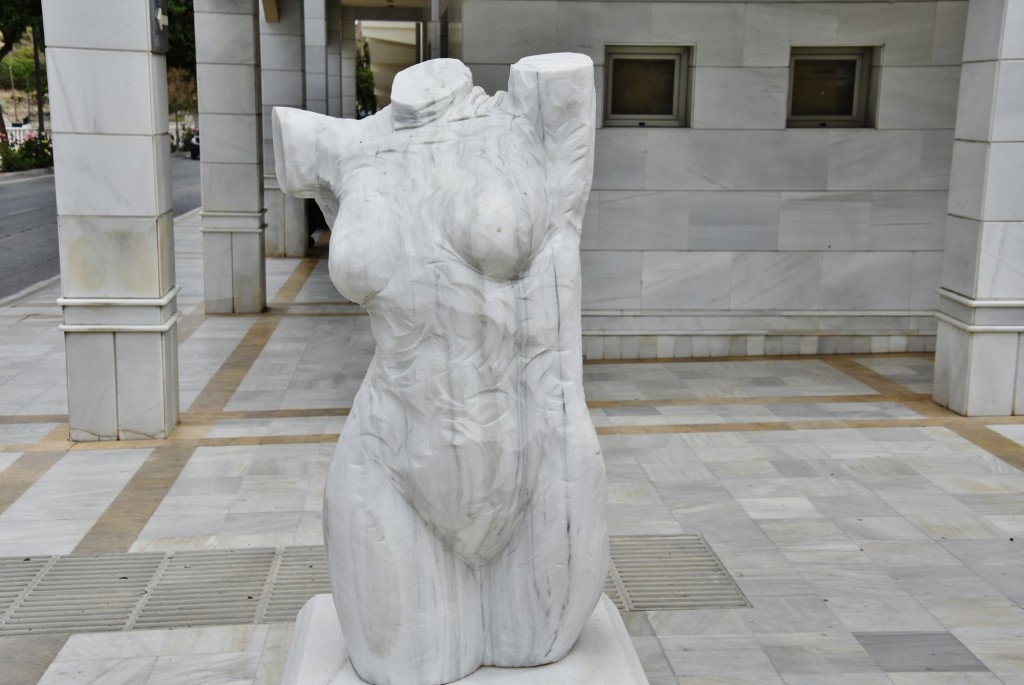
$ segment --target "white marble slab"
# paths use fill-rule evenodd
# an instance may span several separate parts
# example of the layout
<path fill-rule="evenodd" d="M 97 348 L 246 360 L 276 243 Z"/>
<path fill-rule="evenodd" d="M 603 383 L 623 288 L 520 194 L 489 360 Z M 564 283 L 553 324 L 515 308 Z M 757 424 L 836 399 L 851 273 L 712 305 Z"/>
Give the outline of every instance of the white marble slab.
<path fill-rule="evenodd" d="M 484 667 L 456 682 L 460 685 L 471 685 L 475 683 L 499 683 L 503 685 L 647 685 L 648 681 L 618 611 L 607 596 L 603 596 L 572 650 L 559 662 L 538 667 L 508 669 Z M 340 627 L 330 595 L 317 595 L 308 601 L 298 616 L 295 633 L 286 664 L 282 685 L 365 685 L 365 681 L 356 674 L 348 657 Z"/>
<path fill-rule="evenodd" d="M 700 129 L 784 129 L 786 125 L 786 113 L 789 69 L 781 67 L 736 68 L 722 67 L 697 67 L 694 72 L 692 116 L 692 127 Z"/>
<path fill-rule="evenodd" d="M 999 77 L 996 91 L 992 134 L 995 141 L 1024 141 L 1024 60 L 1005 60 L 999 63 Z"/>

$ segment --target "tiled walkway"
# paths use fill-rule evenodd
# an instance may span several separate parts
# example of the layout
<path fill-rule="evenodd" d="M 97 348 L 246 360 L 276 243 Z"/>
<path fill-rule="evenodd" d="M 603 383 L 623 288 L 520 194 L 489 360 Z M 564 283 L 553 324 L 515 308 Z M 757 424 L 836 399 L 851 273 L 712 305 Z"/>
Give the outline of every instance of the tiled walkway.
<path fill-rule="evenodd" d="M 736 359 L 667 363 L 587 363 L 585 386 L 609 474 L 609 531 L 615 535 L 700 533 L 706 538 L 753 605 L 742 609 L 634 612 L 625 616 L 652 685 L 1024 685 L 1024 471 L 1024 420 L 964 419 L 929 402 L 931 358 L 927 355 Z M 0 556 L 17 556 L 319 545 L 321 497 L 325 468 L 373 348 L 367 318 L 333 291 L 320 259 L 268 261 L 269 312 L 261 316 L 209 317 L 202 314 L 198 231 L 194 219 L 179 222 L 176 232 L 182 313 L 180 362 L 182 422 L 169 440 L 95 444 L 66 443 L 64 364 L 55 284 L 0 307 Z M 277 683 L 292 626 L 274 624 L 30 637 L 0 637 L 0 684 Z"/>

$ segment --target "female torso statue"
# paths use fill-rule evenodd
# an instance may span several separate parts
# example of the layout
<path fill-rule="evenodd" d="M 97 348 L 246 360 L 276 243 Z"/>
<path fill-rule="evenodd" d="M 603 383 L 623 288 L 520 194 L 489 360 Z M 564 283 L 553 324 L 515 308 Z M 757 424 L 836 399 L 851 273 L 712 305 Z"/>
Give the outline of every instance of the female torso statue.
<path fill-rule="evenodd" d="M 414 66 L 395 77 L 391 106 L 364 121 L 338 120 L 296 110 L 274 110 L 277 173 L 285 192 L 319 199 L 333 225 L 329 259 L 332 280 L 346 297 L 366 306 L 378 348 L 341 435 L 326 481 L 324 526 L 333 596 L 352 661 L 361 678 L 377 685 L 436 685 L 459 679 L 482 666 L 533 666 L 558 660 L 570 650 L 600 596 L 607 569 L 604 471 L 597 439 L 583 398 L 581 363 L 579 233 L 593 166 L 594 101 L 592 64 L 586 56 L 561 54 L 527 58 L 512 67 L 509 92 L 490 97 L 473 87 L 468 69 L 457 60 L 435 60 Z"/>

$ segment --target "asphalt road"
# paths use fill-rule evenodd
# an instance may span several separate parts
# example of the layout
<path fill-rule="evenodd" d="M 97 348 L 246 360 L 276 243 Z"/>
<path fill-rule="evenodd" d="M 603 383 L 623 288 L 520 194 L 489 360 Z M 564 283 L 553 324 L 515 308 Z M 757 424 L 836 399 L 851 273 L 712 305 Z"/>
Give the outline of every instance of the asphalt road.
<path fill-rule="evenodd" d="M 56 201 L 53 175 L 5 182 L 0 175 L 0 300 L 59 273 L 59 263 Z M 179 157 L 171 157 L 171 172 L 174 216 L 179 216 L 201 205 L 200 161 Z"/>

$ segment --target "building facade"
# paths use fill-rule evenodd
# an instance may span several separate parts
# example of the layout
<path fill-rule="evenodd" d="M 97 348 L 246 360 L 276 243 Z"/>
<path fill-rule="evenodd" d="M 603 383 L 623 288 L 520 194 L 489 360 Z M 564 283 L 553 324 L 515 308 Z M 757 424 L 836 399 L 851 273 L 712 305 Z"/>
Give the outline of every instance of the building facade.
<path fill-rule="evenodd" d="M 267 255 L 302 255 L 305 243 L 305 211 L 276 188 L 269 115 L 273 105 L 290 105 L 334 115 L 355 116 L 356 21 L 419 22 L 422 54 L 462 58 L 488 93 L 505 88 L 510 64 L 529 54 L 582 51 L 594 59 L 598 94 L 597 166 L 582 239 L 584 352 L 589 359 L 689 358 L 709 356 L 937 351 L 935 400 L 963 414 L 1024 413 L 1024 383 L 1019 384 L 1024 312 L 1024 0 L 955 0 L 772 2 L 573 0 L 195 0 L 203 161 L 204 249 L 208 312 L 247 313 L 266 306 L 263 264 Z M 111 47 L 106 72 L 133 56 L 153 74 L 162 67 L 150 41 L 155 10 L 139 13 L 136 0 L 44 0 L 45 30 L 58 59 L 48 61 L 52 83 L 74 67 L 59 51 L 107 48 L 94 38 L 116 24 L 137 54 Z M 69 335 L 108 334 L 116 351 L 118 303 L 138 298 L 163 317 L 153 324 L 163 386 L 173 385 L 173 282 L 165 267 L 158 282 L 143 288 L 108 277 L 100 289 L 65 290 L 65 312 L 110 312 L 68 329 Z M 72 205 L 75 191 L 61 181 L 81 167 L 74 144 L 136 124 L 125 112 L 101 112 L 107 119 L 58 116 L 61 98 L 88 98 L 73 89 L 53 94 L 62 259 L 75 260 L 72 227 L 89 225 Z M 166 264 L 165 206 L 157 201 L 137 227 L 154 265 Z M 153 86 L 131 116 L 158 119 L 153 126 L 136 126 L 139 145 L 160 146 L 161 93 Z M 89 217 L 120 216 L 115 197 L 108 206 L 88 205 Z M 160 189 L 167 160 L 154 153 L 151 171 Z M 164 430 L 173 425 L 173 401 L 162 397 Z M 109 420 L 99 432 L 84 428 L 79 436 L 111 437 Z M 89 36 L 90 20 L 101 15 L 109 23 Z M 75 376 L 72 347 L 69 343 L 69 379 Z"/>

